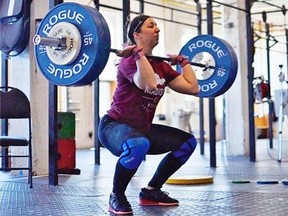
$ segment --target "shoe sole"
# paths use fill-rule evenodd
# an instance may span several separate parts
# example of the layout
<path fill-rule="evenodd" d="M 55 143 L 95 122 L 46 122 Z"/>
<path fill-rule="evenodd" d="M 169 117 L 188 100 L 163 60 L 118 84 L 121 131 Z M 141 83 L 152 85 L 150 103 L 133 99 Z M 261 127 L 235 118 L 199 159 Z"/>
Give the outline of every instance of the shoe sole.
<path fill-rule="evenodd" d="M 146 199 L 140 199 L 139 204 L 141 206 L 176 206 L 180 204 L 177 202 L 171 203 L 167 203 L 155 201 L 153 201 Z"/>
<path fill-rule="evenodd" d="M 108 210 L 110 212 L 117 215 L 133 215 L 133 211 L 115 211 L 113 208 L 109 207 Z"/>

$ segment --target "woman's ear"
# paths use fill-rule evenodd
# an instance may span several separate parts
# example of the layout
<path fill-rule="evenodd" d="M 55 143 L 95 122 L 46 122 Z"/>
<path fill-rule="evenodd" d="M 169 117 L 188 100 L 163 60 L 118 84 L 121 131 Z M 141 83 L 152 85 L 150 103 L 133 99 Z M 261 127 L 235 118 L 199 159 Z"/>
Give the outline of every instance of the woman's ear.
<path fill-rule="evenodd" d="M 134 32 L 133 34 L 134 40 L 135 42 L 139 40 L 139 36 L 140 37 L 138 32 Z"/>

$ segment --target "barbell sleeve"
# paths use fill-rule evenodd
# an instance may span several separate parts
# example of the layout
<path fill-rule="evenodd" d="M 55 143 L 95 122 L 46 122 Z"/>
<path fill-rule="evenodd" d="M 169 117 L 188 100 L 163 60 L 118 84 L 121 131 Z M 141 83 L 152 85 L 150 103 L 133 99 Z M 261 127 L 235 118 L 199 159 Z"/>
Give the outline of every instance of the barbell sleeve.
<path fill-rule="evenodd" d="M 150 59 L 161 61 L 164 61 L 171 62 L 171 58 L 167 57 L 156 56 L 147 54 L 145 56 Z M 202 67 L 205 69 L 203 70 L 211 69 L 215 69 L 215 66 L 206 65 L 201 63 L 191 62 L 189 63 L 194 66 Z M 111 48 L 110 51 L 111 52 L 116 53 L 116 54 L 120 52 L 120 50 Z"/>
<path fill-rule="evenodd" d="M 33 38 L 33 44 L 36 45 L 43 45 L 53 47 L 56 49 L 65 49 L 67 47 L 66 42 L 66 37 L 57 38 L 49 37 L 44 37 L 39 35 L 35 35 Z"/>

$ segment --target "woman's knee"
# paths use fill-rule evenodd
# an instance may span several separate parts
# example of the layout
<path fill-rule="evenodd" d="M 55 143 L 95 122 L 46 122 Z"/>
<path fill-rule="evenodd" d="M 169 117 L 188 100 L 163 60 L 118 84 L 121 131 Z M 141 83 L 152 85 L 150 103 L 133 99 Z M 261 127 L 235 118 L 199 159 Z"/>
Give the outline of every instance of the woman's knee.
<path fill-rule="evenodd" d="M 197 142 L 194 136 L 193 136 L 180 145 L 178 149 L 172 152 L 173 156 L 176 158 L 178 158 L 181 163 L 185 163 L 190 157 L 193 153 L 197 146 Z"/>
<path fill-rule="evenodd" d="M 120 163 L 125 167 L 129 169 L 135 169 L 140 165 L 149 149 L 150 143 L 148 139 L 144 137 L 136 137 L 128 140 L 122 145 L 123 151 L 123 152 L 120 157 Z"/>

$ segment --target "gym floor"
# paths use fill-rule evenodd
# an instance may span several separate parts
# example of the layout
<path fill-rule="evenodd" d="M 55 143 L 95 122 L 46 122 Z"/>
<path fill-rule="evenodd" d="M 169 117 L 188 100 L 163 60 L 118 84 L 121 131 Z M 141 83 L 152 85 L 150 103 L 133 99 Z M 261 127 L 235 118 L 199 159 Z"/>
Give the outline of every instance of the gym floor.
<path fill-rule="evenodd" d="M 138 195 L 141 187 L 145 186 L 155 169 L 156 165 L 164 155 L 152 156 L 147 156 L 129 185 L 126 194 L 133 208 L 134 215 L 189 216 L 216 216 L 220 215 L 239 216 L 274 216 L 287 215 L 288 186 L 282 184 L 282 179 L 288 179 L 288 142 L 283 141 L 283 154 L 281 163 L 275 160 L 277 153 L 277 140 L 275 140 L 273 149 L 267 148 L 269 140 L 259 139 L 256 143 L 256 154 L 257 162 L 250 162 L 249 158 L 240 156 L 230 157 L 225 156 L 225 142 L 216 143 L 217 153 L 217 168 L 210 168 L 209 149 L 209 143 L 205 144 L 205 155 L 200 155 L 199 146 L 187 163 L 174 176 L 204 177 L 213 176 L 214 183 L 194 185 L 177 185 L 165 184 L 162 189 L 180 201 L 180 205 L 175 207 L 144 207 L 138 206 Z M 31 215 L 71 216 L 69 215 L 93 216 L 112 215 L 107 211 L 109 195 L 111 190 L 114 167 L 117 158 L 111 155 L 105 148 L 101 148 L 101 166 L 93 165 L 94 154 L 91 150 L 77 150 L 76 162 L 77 166 L 81 171 L 81 175 L 59 175 L 59 185 L 55 186 L 48 185 L 48 176 L 34 176 L 34 188 L 30 189 L 26 178 L 16 178 L 5 172 L 0 172 L 0 216 Z M 278 181 L 278 184 L 258 184 L 258 180 Z M 233 183 L 232 180 L 249 180 L 251 183 L 241 184 Z"/>

